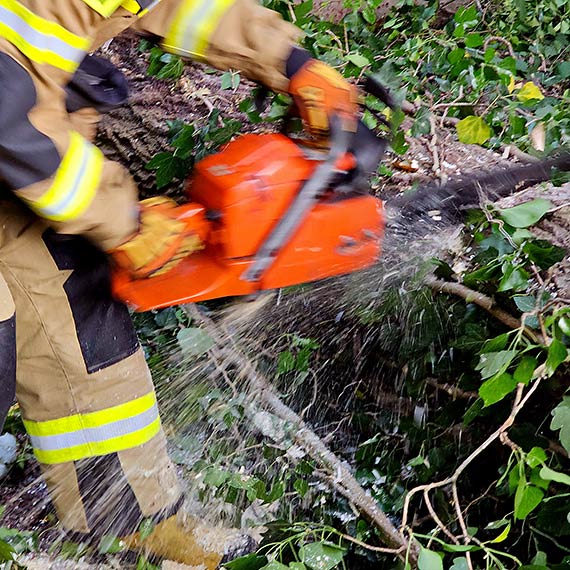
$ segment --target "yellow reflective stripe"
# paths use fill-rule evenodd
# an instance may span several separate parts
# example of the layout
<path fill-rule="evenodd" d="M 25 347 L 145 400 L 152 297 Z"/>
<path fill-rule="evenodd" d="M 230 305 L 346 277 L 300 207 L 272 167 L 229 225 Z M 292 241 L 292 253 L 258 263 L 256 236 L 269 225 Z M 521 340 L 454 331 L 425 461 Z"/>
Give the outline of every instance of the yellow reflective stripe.
<path fill-rule="evenodd" d="M 141 8 L 139 4 L 134 0 L 126 0 L 120 5 L 124 8 L 130 12 L 134 14 L 138 14 L 140 12 Z"/>
<path fill-rule="evenodd" d="M 0 36 L 6 39 L 15 46 L 30 59 L 36 63 L 52 65 L 70 73 L 74 72 L 85 55 L 91 44 L 90 39 L 75 35 L 57 23 L 40 17 L 15 0 L 0 0 Z"/>
<path fill-rule="evenodd" d="M 148 442 L 156 436 L 161 431 L 161 423 L 158 417 L 153 423 L 136 432 L 110 439 L 105 441 L 89 443 L 59 450 L 43 450 L 34 448 L 34 453 L 39 462 L 50 465 L 76 461 L 90 457 L 100 456 L 115 453 L 140 446 Z"/>
<path fill-rule="evenodd" d="M 82 1 L 104 17 L 108 17 L 112 15 L 121 5 L 124 0 L 84 0 Z"/>
<path fill-rule="evenodd" d="M 79 414 L 55 420 L 39 422 L 24 420 L 26 430 L 30 436 L 37 436 L 42 437 L 60 435 L 88 428 L 96 428 L 138 415 L 147 411 L 156 405 L 156 396 L 153 391 L 145 396 L 117 406 L 100 411 L 83 414 Z"/>
<path fill-rule="evenodd" d="M 101 151 L 82 137 L 79 133 L 71 132 L 69 147 L 55 175 L 52 185 L 40 198 L 34 200 L 26 199 L 29 206 L 41 216 L 50 220 L 63 222 L 75 219 L 87 210 L 94 198 L 102 176 L 104 157 Z"/>
<path fill-rule="evenodd" d="M 163 47 L 169 51 L 190 57 L 204 59 L 211 39 L 221 20 L 236 0 L 183 0 L 181 5 L 172 25 L 163 42 Z"/>

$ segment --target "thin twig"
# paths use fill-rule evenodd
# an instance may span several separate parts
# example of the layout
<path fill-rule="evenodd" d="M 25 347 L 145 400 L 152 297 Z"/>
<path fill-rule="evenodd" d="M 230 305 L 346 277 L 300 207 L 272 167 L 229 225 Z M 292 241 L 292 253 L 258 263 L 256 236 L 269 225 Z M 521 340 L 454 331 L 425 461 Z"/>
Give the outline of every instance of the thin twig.
<path fill-rule="evenodd" d="M 517 60 L 517 56 L 515 52 L 511 43 L 507 39 L 497 36 L 488 37 L 483 46 L 483 51 L 487 50 L 491 42 L 497 42 L 502 43 L 507 46 L 509 53 L 513 59 Z"/>
<path fill-rule="evenodd" d="M 233 335 L 229 331 L 218 325 L 205 315 L 194 305 L 188 305 L 183 308 L 187 314 L 205 330 L 214 342 L 211 354 L 218 357 L 222 355 L 235 366 L 239 376 L 244 379 L 255 393 L 263 405 L 267 406 L 274 415 L 290 427 L 290 435 L 297 445 L 304 449 L 307 454 L 321 465 L 328 472 L 332 487 L 355 505 L 363 515 L 370 520 L 375 527 L 382 541 L 391 549 L 398 551 L 400 557 L 408 559 L 415 567 L 419 553 L 418 545 L 414 542 L 410 543 L 396 528 L 371 495 L 363 489 L 350 470 L 348 465 L 334 454 L 311 428 L 303 421 L 301 417 L 283 402 L 268 380 L 257 368 L 252 360 L 240 350 Z"/>
<path fill-rule="evenodd" d="M 356 538 L 349 535 L 343 534 L 341 532 L 340 536 L 345 540 L 368 550 L 375 552 L 390 554 L 399 555 L 404 551 L 404 546 L 399 549 L 393 549 L 371 545 Z"/>
<path fill-rule="evenodd" d="M 405 498 L 401 530 L 407 528 L 407 523 L 409 515 L 409 509 L 412 497 L 419 492 L 429 491 L 456 483 L 468 466 L 484 451 L 492 444 L 506 431 L 512 426 L 517 416 L 541 384 L 542 376 L 540 376 L 534 383 L 525 396 L 523 398 L 523 392 L 525 387 L 522 383 L 518 385 L 514 403 L 510 415 L 496 431 L 492 434 L 461 463 L 452 476 L 440 481 L 428 484 L 418 486 L 408 492 Z"/>
<path fill-rule="evenodd" d="M 442 384 L 438 383 L 436 379 L 432 378 L 427 378 L 426 382 L 429 386 L 434 387 L 437 391 L 442 391 L 454 398 L 463 399 L 471 399 L 479 397 L 478 393 L 473 391 L 465 391 L 457 387 L 450 384 Z"/>
<path fill-rule="evenodd" d="M 459 296 L 469 303 L 473 303 L 484 309 L 508 327 L 512 329 L 520 329 L 522 325 L 520 320 L 514 317 L 502 309 L 496 307 L 493 299 L 479 292 L 475 291 L 460 283 L 443 281 L 429 275 L 425 281 L 428 286 L 437 291 L 451 294 Z"/>

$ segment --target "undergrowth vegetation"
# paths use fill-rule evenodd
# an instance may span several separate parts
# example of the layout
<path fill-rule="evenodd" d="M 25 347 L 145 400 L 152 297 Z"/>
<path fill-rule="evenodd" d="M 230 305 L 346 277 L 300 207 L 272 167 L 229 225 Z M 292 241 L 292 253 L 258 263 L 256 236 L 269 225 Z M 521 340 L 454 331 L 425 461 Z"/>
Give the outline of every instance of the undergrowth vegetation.
<path fill-rule="evenodd" d="M 385 550 L 376 527 L 338 490 L 338 483 L 311 455 L 297 445 L 288 425 L 269 412 L 257 409 L 236 368 L 225 369 L 212 355 L 213 342 L 184 309 L 172 309 L 135 317 L 156 381 L 177 464 L 185 471 L 196 501 L 229 524 L 262 524 L 266 529 L 258 552 L 227 565 L 228 570 L 308 570 L 404 568 L 416 563 L 420 570 L 457 570 L 490 569 L 563 570 L 570 567 L 570 399 L 567 380 L 570 339 L 570 303 L 553 287 L 553 277 L 569 252 L 536 236 L 532 228 L 550 215 L 554 204 L 539 198 L 509 209 L 488 205 L 469 214 L 462 229 L 462 263 L 449 257 L 408 261 L 394 278 L 382 269 L 323 288 L 303 287 L 281 292 L 280 306 L 247 325 L 255 331 L 243 334 L 249 349 L 282 396 L 350 466 L 357 480 L 411 545 L 408 553 Z M 370 73 L 389 86 L 412 120 L 410 124 L 402 110 L 391 115 L 396 128 L 392 151 L 404 155 L 410 138 L 432 134 L 435 118 L 455 130 L 460 141 L 499 150 L 511 145 L 528 154 L 543 156 L 570 143 L 570 5 L 562 0 L 475 2 L 459 9 L 448 21 L 439 21 L 438 2 L 399 0 L 383 24 L 377 23 L 376 10 L 383 0 L 345 0 L 349 13 L 339 24 L 314 17 L 313 2 L 269 0 L 264 3 L 305 29 L 304 46 L 357 82 Z M 158 188 L 187 176 L 195 162 L 238 134 L 243 125 L 214 108 L 206 124 L 171 123 L 172 151 L 158 154 L 147 166 L 156 172 Z M 180 60 L 144 43 L 150 61 L 149 74 L 175 81 L 185 69 Z M 37 547 L 31 535 L 0 529 L 0 560 L 15 561 L 18 553 Z M 284 95 L 274 95 L 261 116 L 250 97 L 240 105 L 251 121 L 279 121 L 290 104 Z M 237 89 L 240 74 L 228 72 L 221 77 L 221 89 Z M 104 554 L 120 551 L 121 544 L 112 537 L 99 548 Z M 376 115 L 367 111 L 363 120 L 371 127 L 378 127 Z M 151 569 L 150 562 L 140 559 L 138 569 Z M 67 545 L 71 557 L 84 554 Z M 203 311 L 217 311 L 221 307 L 208 305 Z M 411 555 L 416 543 L 419 557 Z"/>

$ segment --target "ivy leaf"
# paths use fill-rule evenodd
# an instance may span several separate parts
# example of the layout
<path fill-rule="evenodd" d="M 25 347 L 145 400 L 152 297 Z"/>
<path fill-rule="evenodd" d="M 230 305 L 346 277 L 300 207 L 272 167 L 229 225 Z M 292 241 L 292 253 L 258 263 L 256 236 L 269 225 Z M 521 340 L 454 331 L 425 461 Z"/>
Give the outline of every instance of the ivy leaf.
<path fill-rule="evenodd" d="M 526 82 L 517 95 L 518 100 L 523 103 L 527 103 L 533 101 L 539 101 L 545 98 L 540 88 L 532 82 Z"/>
<path fill-rule="evenodd" d="M 513 377 L 517 384 L 520 383 L 527 385 L 532 378 L 535 370 L 537 366 L 538 362 L 536 358 L 532 356 L 525 356 L 521 361 L 515 371 Z"/>
<path fill-rule="evenodd" d="M 437 553 L 424 548 L 421 548 L 418 561 L 418 566 L 419 570 L 443 570 L 443 564 L 442 557 Z"/>
<path fill-rule="evenodd" d="M 521 478 L 519 482 L 515 496 L 515 506 L 514 515 L 515 519 L 522 520 L 526 519 L 531 512 L 539 505 L 544 497 L 544 491 L 535 486 L 529 485 L 525 479 Z"/>
<path fill-rule="evenodd" d="M 560 430 L 560 441 L 568 453 L 570 453 L 570 397 L 564 397 L 563 401 L 552 411 L 553 419 L 550 428 L 553 430 Z"/>
<path fill-rule="evenodd" d="M 120 552 L 124 549 L 120 539 L 114 536 L 108 535 L 102 537 L 99 546 L 99 554 L 115 554 Z"/>
<path fill-rule="evenodd" d="M 475 368 L 481 372 L 482 379 L 485 379 L 504 373 L 517 354 L 517 351 L 513 350 L 505 350 L 507 351 L 492 352 L 481 354 L 479 363 Z"/>
<path fill-rule="evenodd" d="M 215 342 L 206 332 L 199 328 L 185 328 L 180 331 L 177 336 L 177 340 L 182 351 L 189 356 L 202 356 L 215 346 Z"/>
<path fill-rule="evenodd" d="M 540 477 L 548 481 L 552 481 L 570 486 L 570 476 L 566 474 L 555 471 L 546 466 L 543 466 L 540 472 Z"/>
<path fill-rule="evenodd" d="M 544 270 L 548 269 L 555 264 L 563 260 L 567 252 L 562 248 L 543 240 L 534 240 L 527 243 L 523 246 L 523 251 L 526 253 L 530 260 Z"/>
<path fill-rule="evenodd" d="M 303 545 L 299 550 L 299 554 L 303 563 L 313 570 L 331 570 L 341 563 L 345 554 L 345 550 L 331 543 L 318 542 Z"/>
<path fill-rule="evenodd" d="M 14 556 L 15 550 L 11 545 L 4 541 L 0 539 L 0 562 L 8 562 L 14 560 Z"/>
<path fill-rule="evenodd" d="M 467 559 L 464 557 L 459 557 L 461 558 L 457 558 L 453 559 L 453 564 L 450 568 L 450 570 L 469 570 L 469 565 Z"/>
<path fill-rule="evenodd" d="M 504 373 L 493 377 L 485 382 L 479 389 L 479 394 L 485 404 L 485 408 L 500 401 L 513 391 L 515 390 L 517 383 L 511 375 L 507 373 Z"/>
<path fill-rule="evenodd" d="M 534 296 L 528 295 L 519 295 L 512 297 L 518 309 L 523 313 L 529 313 L 534 311 L 536 307 L 536 300 Z"/>
<path fill-rule="evenodd" d="M 468 116 L 456 125 L 459 141 L 465 144 L 477 144 L 481 145 L 488 141 L 492 134 L 492 130 L 483 118 L 475 116 Z"/>
<path fill-rule="evenodd" d="M 500 218 L 513 227 L 518 228 L 526 228 L 532 226 L 542 219 L 547 212 L 552 208 L 552 203 L 547 200 L 539 198 L 511 208 L 500 210 Z"/>
<path fill-rule="evenodd" d="M 151 518 L 147 518 L 140 523 L 139 530 L 139 537 L 142 542 L 147 539 L 153 532 L 155 528 L 155 524 Z"/>
<path fill-rule="evenodd" d="M 558 367 L 567 359 L 568 353 L 566 346 L 562 342 L 554 338 L 548 349 L 548 354 L 546 364 L 546 372 L 548 376 L 552 376 Z"/>
<path fill-rule="evenodd" d="M 503 272 L 503 277 L 500 282 L 497 291 L 502 292 L 513 290 L 517 292 L 527 288 L 530 276 L 526 270 L 510 263 L 505 263 L 502 268 Z"/>
<path fill-rule="evenodd" d="M 369 59 L 359 53 L 348 54 L 345 58 L 345 60 L 350 62 L 360 68 L 363 68 L 370 65 Z"/>
<path fill-rule="evenodd" d="M 177 175 L 179 171 L 179 159 L 169 152 L 161 152 L 156 155 L 146 164 L 145 168 L 149 170 L 154 170 L 156 173 L 156 180 L 157 188 L 159 189 L 169 184 Z"/>
<path fill-rule="evenodd" d="M 484 44 L 484 40 L 481 34 L 477 33 L 471 33 L 466 36 L 465 41 L 465 45 L 470 48 L 476 48 L 480 47 Z"/>
<path fill-rule="evenodd" d="M 257 554 L 251 554 L 246 556 L 235 559 L 229 562 L 224 563 L 224 567 L 228 570 L 259 570 L 267 565 L 267 559 L 265 556 L 261 556 Z"/>
<path fill-rule="evenodd" d="M 508 537 L 510 533 L 511 528 L 511 524 L 509 522 L 508 524 L 504 530 L 494 539 L 490 541 L 493 544 L 504 542 Z"/>
<path fill-rule="evenodd" d="M 533 447 L 526 456 L 525 460 L 528 465 L 533 469 L 541 465 L 547 461 L 547 456 L 543 448 L 537 447 Z"/>

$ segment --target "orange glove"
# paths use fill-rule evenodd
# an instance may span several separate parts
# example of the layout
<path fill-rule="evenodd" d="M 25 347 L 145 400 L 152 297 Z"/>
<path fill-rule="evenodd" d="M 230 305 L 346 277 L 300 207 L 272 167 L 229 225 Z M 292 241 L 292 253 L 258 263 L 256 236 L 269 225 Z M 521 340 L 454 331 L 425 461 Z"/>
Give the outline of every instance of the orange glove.
<path fill-rule="evenodd" d="M 158 197 L 145 200 L 140 203 L 140 224 L 138 232 L 121 245 L 110 252 L 116 264 L 126 270 L 135 278 L 142 278 L 151 277 L 163 274 L 172 269 L 186 257 L 195 252 L 203 249 L 202 240 L 194 233 L 189 233 L 188 227 L 181 221 L 177 219 L 178 211 L 176 201 L 163 197 Z"/>
<path fill-rule="evenodd" d="M 349 83 L 335 70 L 326 64 L 314 59 L 310 59 L 291 77 L 289 91 L 292 96 L 309 133 L 320 142 L 329 137 L 330 123 L 330 117 L 337 114 L 342 122 L 342 129 L 355 132 L 358 124 L 358 113 L 359 91 Z"/>

